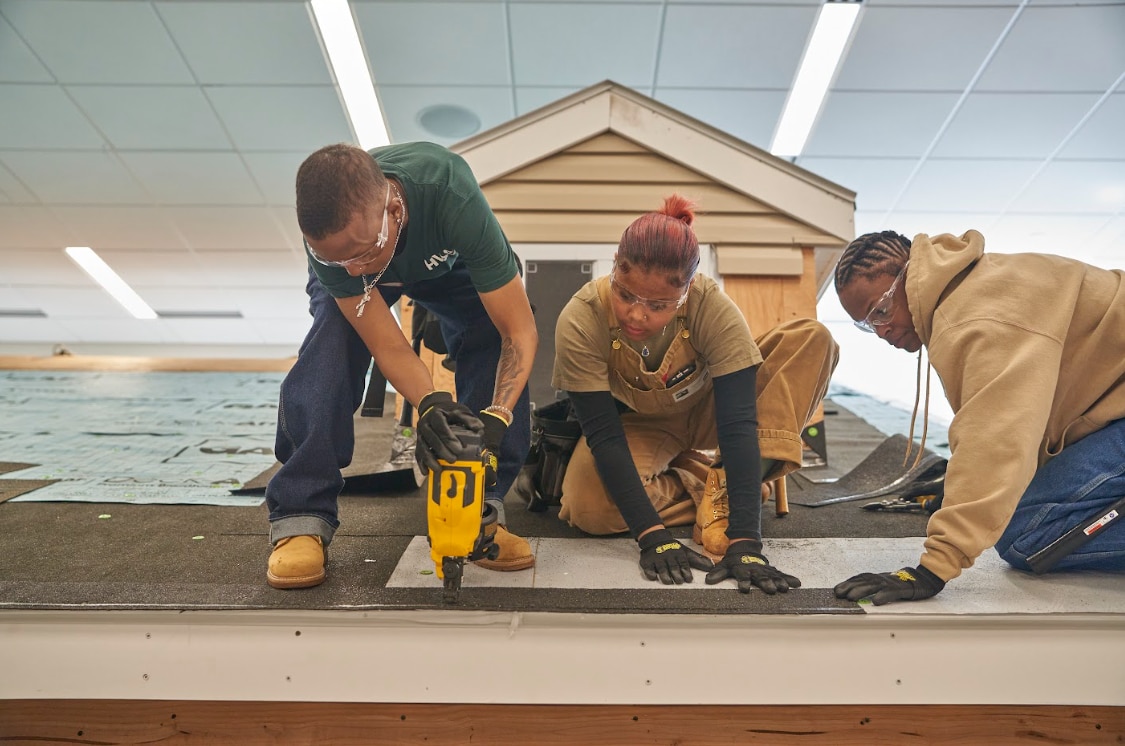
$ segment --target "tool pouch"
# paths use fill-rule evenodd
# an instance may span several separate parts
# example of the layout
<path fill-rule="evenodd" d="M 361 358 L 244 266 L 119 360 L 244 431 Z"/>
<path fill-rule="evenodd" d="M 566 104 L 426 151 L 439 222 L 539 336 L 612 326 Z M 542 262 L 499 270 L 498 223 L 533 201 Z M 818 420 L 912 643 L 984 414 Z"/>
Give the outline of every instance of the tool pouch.
<path fill-rule="evenodd" d="M 551 506 L 558 506 L 561 501 L 563 479 L 571 456 L 582 433 L 569 399 L 563 399 L 536 410 L 532 416 L 530 449 L 524 464 L 511 489 L 511 493 L 527 504 L 527 510 L 540 513 Z"/>

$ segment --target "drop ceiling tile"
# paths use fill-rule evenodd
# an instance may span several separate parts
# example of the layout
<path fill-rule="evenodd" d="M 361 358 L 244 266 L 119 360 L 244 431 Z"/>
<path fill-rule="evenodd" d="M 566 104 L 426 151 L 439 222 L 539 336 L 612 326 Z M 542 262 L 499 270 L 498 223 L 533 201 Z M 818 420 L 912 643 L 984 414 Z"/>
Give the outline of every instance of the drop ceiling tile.
<path fill-rule="evenodd" d="M 1047 164 L 1027 188 L 1009 207 L 1011 212 L 1034 213 L 1044 212 L 1053 213 L 1098 213 L 1109 216 L 1125 209 L 1125 161 L 1064 161 L 1056 160 Z"/>
<path fill-rule="evenodd" d="M 353 8 L 377 85 L 510 85 L 508 40 L 506 34 L 505 3 L 461 3 L 416 1 L 408 3 L 355 3 Z"/>
<path fill-rule="evenodd" d="M 252 325 L 244 319 L 165 319 L 161 320 L 181 344 L 213 344 L 219 341 L 223 344 L 258 345 L 263 341 Z"/>
<path fill-rule="evenodd" d="M 327 144 L 352 140 L 351 130 L 336 89 L 331 86 L 294 86 L 255 87 L 232 86 L 227 87 L 205 87 L 204 91 L 214 106 L 237 148 L 244 151 L 306 151 L 310 153 Z"/>
<path fill-rule="evenodd" d="M 54 286 L 77 287 L 90 285 L 91 281 L 88 275 L 64 253 L 65 244 L 48 248 L 27 249 L 17 248 L 0 251 L 0 265 L 3 269 L 3 281 L 9 285 L 29 288 L 50 283 Z"/>
<path fill-rule="evenodd" d="M 511 90 L 507 87 L 413 87 L 381 86 L 381 99 L 387 120 L 392 142 L 402 142 L 422 140 L 449 145 L 464 138 L 443 137 L 425 130 L 419 119 L 420 115 L 430 107 L 441 105 L 452 105 L 464 108 L 475 114 L 481 123 L 478 131 L 484 131 L 508 121 L 514 116 Z"/>
<path fill-rule="evenodd" d="M 32 52 L 7 21 L 0 15 L 0 83 L 53 83 L 54 80 L 49 71 L 37 60 Z"/>
<path fill-rule="evenodd" d="M 231 144 L 209 102 L 198 88 L 181 86 L 70 86 L 68 92 L 91 120 L 116 149 L 123 150 L 214 150 L 231 149 Z"/>
<path fill-rule="evenodd" d="M 1110 87 L 1125 68 L 1125 4 L 1116 3 L 1111 5 L 1030 6 L 1025 9 L 979 80 L 976 89 L 982 91 L 1082 91 L 1102 93 Z M 1092 54 L 1086 50 L 1099 50 Z"/>
<path fill-rule="evenodd" d="M 867 7 L 863 10 L 834 85 L 835 90 L 964 91 L 1012 15 L 1012 8 L 988 6 L 980 7 L 933 7 L 919 5 Z M 956 39 L 955 53 L 946 54 L 929 53 L 928 47 L 919 45 L 919 36 L 911 30 L 923 30 L 927 39 Z"/>
<path fill-rule="evenodd" d="M 311 326 L 311 317 L 306 313 L 302 319 L 275 318 L 259 318 L 246 319 L 261 339 L 263 344 L 274 345 L 283 345 L 292 349 L 291 355 L 296 355 L 301 344 Z"/>
<path fill-rule="evenodd" d="M 308 156 L 310 152 L 284 152 L 272 153 L 246 152 L 242 156 L 252 176 L 265 197 L 268 204 L 288 206 L 292 208 L 295 204 L 295 180 L 297 171 L 300 165 Z"/>
<path fill-rule="evenodd" d="M 180 284 L 170 285 L 162 283 L 159 284 L 140 284 L 134 286 L 144 297 L 152 299 L 152 306 L 160 313 L 190 314 L 238 314 L 239 310 L 236 295 L 228 293 L 217 294 L 205 286 Z M 201 320 L 211 322 L 223 322 L 238 318 L 237 316 L 196 319 L 188 317 L 183 320 L 190 321 Z M 161 319 L 168 323 L 178 322 L 179 318 Z"/>
<path fill-rule="evenodd" d="M 813 128 L 804 151 L 806 156 L 858 157 L 919 157 L 925 153 L 958 98 L 956 94 L 944 93 L 869 92 L 831 91 L 826 99 L 819 118 Z"/>
<path fill-rule="evenodd" d="M 157 319 L 145 320 L 135 319 L 122 309 L 119 314 L 109 315 L 90 315 L 64 316 L 59 319 L 60 324 L 67 330 L 70 338 L 56 341 L 64 343 L 91 344 L 168 344 L 178 341 L 167 327 L 164 321 Z"/>
<path fill-rule="evenodd" d="M 51 344 L 62 343 L 71 341 L 71 334 L 67 328 L 56 319 L 46 318 L 0 318 L 0 339 L 3 339 L 5 344 L 22 343 L 46 343 Z"/>
<path fill-rule="evenodd" d="M 83 273 L 84 283 L 81 285 L 60 285 L 53 276 L 40 278 L 40 284 L 28 286 L 27 290 L 39 299 L 42 309 L 52 318 L 63 320 L 99 320 L 122 321 L 134 318 L 105 291 Z M 146 302 L 151 303 L 151 299 L 145 298 Z M 43 281 L 50 281 L 49 285 Z"/>
<path fill-rule="evenodd" d="M 781 91 L 759 91 L 712 89 L 661 88 L 657 90 L 655 98 L 677 110 L 757 147 L 768 150 L 778 120 L 785 103 L 786 93 Z"/>
<path fill-rule="evenodd" d="M 36 201 L 34 195 L 18 180 L 14 174 L 3 165 L 4 152 L 0 150 L 0 191 L 5 196 L 0 201 L 16 204 L 28 204 Z"/>
<path fill-rule="evenodd" d="M 1090 253 L 1086 259 L 1104 268 L 1125 269 L 1125 215 L 1119 215 L 1106 221 L 1097 233 L 1092 236 L 1089 247 Z"/>
<path fill-rule="evenodd" d="M 580 86 L 521 86 L 515 88 L 516 106 L 516 116 L 521 116 L 541 107 L 551 104 L 582 89 Z"/>
<path fill-rule="evenodd" d="M 269 288 L 265 287 L 253 287 L 240 290 L 237 296 L 237 304 L 244 317 L 253 320 L 283 320 L 287 322 L 297 321 L 306 322 L 303 329 L 307 330 L 310 317 L 308 311 L 308 298 L 304 291 L 304 281 L 289 286 Z"/>
<path fill-rule="evenodd" d="M 659 37 L 661 6 L 649 4 L 590 4 L 553 3 L 549 4 L 515 4 L 508 6 L 514 82 L 519 85 L 557 86 L 562 85 L 586 86 L 607 79 L 629 86 L 651 85 L 655 82 L 653 71 Z"/>
<path fill-rule="evenodd" d="M 1053 94 L 1047 93 L 973 93 L 967 97 L 932 152 L 932 157 L 977 158 L 1025 158 L 1046 159 L 1072 131 L 1099 98 L 1096 94 L 1078 93 Z"/>
<path fill-rule="evenodd" d="M 918 162 L 915 158 L 890 159 L 882 158 L 851 159 L 847 158 L 822 158 L 802 156 L 796 161 L 797 165 L 857 193 L 856 210 L 876 211 L 889 209 Z"/>
<path fill-rule="evenodd" d="M 186 250 L 145 251 L 104 249 L 99 248 L 98 253 L 127 283 L 139 292 L 144 287 L 146 297 L 155 299 L 159 297 L 162 288 L 176 287 L 192 283 L 194 278 L 205 278 L 209 274 L 206 270 L 210 269 L 194 254 Z"/>
<path fill-rule="evenodd" d="M 966 160 L 961 159 L 931 160 L 924 163 L 896 206 L 905 211 L 961 211 L 984 212 L 1001 210 L 1023 186 L 1035 171 L 1039 163 L 1032 161 Z"/>
<path fill-rule="evenodd" d="M 289 246 L 269 208 L 260 207 L 172 207 L 164 209 L 170 218 L 184 236 L 190 248 L 199 251 L 214 249 L 224 250 L 275 249 Z"/>
<path fill-rule="evenodd" d="M 81 111 L 59 87 L 43 85 L 0 85 L 0 109 L 3 119 L 1 147 L 17 149 L 51 148 L 64 149 L 101 149 L 106 142 Z"/>
<path fill-rule="evenodd" d="M 770 89 L 787 91 L 793 80 L 818 10 L 818 6 L 792 5 L 715 5 L 702 14 L 697 7 L 670 5 L 666 10 L 656 83 L 658 87 L 693 87 L 705 80 L 708 87 Z M 723 50 L 723 54 L 709 54 L 704 50 Z M 652 58 L 642 58 L 637 62 L 646 62 Z M 616 44 L 612 36 L 607 43 Z"/>
<path fill-rule="evenodd" d="M 59 250 L 72 242 L 75 237 L 51 210 L 37 206 L 18 206 L 0 205 L 0 226 L 4 226 L 0 233 L 0 264 L 6 277 L 11 259 L 7 252 L 15 250 L 38 250 L 42 249 Z"/>
<path fill-rule="evenodd" d="M 109 0 L 4 0 L 2 13 L 60 84 L 96 83 L 119 84 L 190 84 L 194 82 L 188 68 L 151 4 L 147 2 L 121 2 Z"/>
<path fill-rule="evenodd" d="M 1125 93 L 1115 93 L 1109 97 L 1091 114 L 1089 118 L 1060 152 L 1059 158 L 1092 158 L 1125 160 L 1125 139 L 1122 135 L 1125 131 Z"/>
<path fill-rule="evenodd" d="M 306 3 L 293 2 L 155 2 L 156 9 L 191 68 L 198 82 L 204 85 L 330 85 L 332 80 Z"/>
<path fill-rule="evenodd" d="M 256 185 L 238 155 L 230 152 L 124 152 L 119 155 L 134 175 L 145 185 L 153 201 L 168 205 L 249 205 L 262 204 L 264 200 Z"/>
<path fill-rule="evenodd" d="M 0 153 L 4 163 L 40 200 L 50 203 L 78 205 L 140 203 L 149 201 L 140 186 L 111 152 L 56 151 L 27 150 Z"/>
<path fill-rule="evenodd" d="M 1089 243 L 1106 222 L 1105 216 L 1079 215 L 1050 215 L 1046 214 L 1018 215 L 1007 214 L 1001 217 L 990 226 L 986 235 L 986 250 L 1001 253 L 1039 252 L 1056 254 L 1082 260 L 1087 251 Z"/>
<path fill-rule="evenodd" d="M 306 261 L 300 229 L 297 222 L 294 204 L 284 207 L 270 207 L 269 212 L 285 239 L 285 244 L 295 256 L 299 258 L 303 266 Z"/>
<path fill-rule="evenodd" d="M 71 241 L 84 246 L 89 246 L 100 252 L 107 249 L 124 249 L 161 251 L 171 249 L 183 249 L 184 241 L 168 218 L 160 212 L 149 207 L 104 205 L 97 207 L 56 207 L 53 212 L 70 231 Z"/>
<path fill-rule="evenodd" d="M 949 233 L 960 235 L 971 229 L 985 232 L 995 218 L 991 214 L 969 210 L 963 211 L 951 211 L 937 209 L 929 211 L 896 210 L 889 213 L 885 211 L 856 211 L 856 236 L 874 232 L 893 230 L 911 239 L 919 233 L 934 235 Z"/>
<path fill-rule="evenodd" d="M 219 250 L 200 250 L 196 252 L 197 260 L 205 267 L 223 267 L 223 273 L 215 273 L 207 279 L 208 287 L 217 288 L 228 287 L 241 289 L 284 288 L 295 291 L 301 298 L 305 297 L 304 288 L 307 281 L 307 264 L 303 257 L 299 257 L 287 249 L 247 251 L 237 249 Z M 299 304 L 307 311 L 307 299 Z"/>

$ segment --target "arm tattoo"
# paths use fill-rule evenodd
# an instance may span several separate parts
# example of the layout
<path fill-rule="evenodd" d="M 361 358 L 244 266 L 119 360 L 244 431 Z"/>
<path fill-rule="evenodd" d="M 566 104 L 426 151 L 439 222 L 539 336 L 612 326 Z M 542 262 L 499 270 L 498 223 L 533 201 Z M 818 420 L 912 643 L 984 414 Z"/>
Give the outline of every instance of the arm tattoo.
<path fill-rule="evenodd" d="M 517 380 L 522 368 L 519 354 L 510 337 L 505 337 L 502 342 L 500 358 L 498 363 L 493 401 L 497 403 L 503 403 L 517 400 L 522 387 L 517 388 Z"/>

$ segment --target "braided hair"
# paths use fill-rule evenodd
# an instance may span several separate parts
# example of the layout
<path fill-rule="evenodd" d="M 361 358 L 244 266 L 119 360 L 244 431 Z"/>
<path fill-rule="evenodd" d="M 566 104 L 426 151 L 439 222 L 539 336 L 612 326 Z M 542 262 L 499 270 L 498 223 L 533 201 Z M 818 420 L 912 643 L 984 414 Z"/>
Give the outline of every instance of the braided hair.
<path fill-rule="evenodd" d="M 835 286 L 837 293 L 857 278 L 873 278 L 883 274 L 897 275 L 909 258 L 911 242 L 907 237 L 893 231 L 864 234 L 852 241 L 844 250 L 836 266 L 835 273 Z"/>

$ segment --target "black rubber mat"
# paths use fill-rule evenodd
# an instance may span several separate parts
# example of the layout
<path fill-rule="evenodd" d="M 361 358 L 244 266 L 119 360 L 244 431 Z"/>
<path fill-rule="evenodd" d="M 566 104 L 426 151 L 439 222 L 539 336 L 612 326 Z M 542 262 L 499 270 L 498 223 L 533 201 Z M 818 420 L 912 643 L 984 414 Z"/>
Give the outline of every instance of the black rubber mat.
<path fill-rule="evenodd" d="M 426 533 L 425 503 L 421 489 L 408 488 L 350 492 L 340 497 L 340 527 L 329 550 L 329 578 L 319 587 L 296 591 L 276 591 L 265 583 L 269 526 L 266 506 L 96 504 L 77 502 L 11 502 L 0 504 L 0 535 L 5 536 L 5 552 L 0 564 L 0 608 L 15 609 L 360 609 L 444 609 L 440 590 L 386 586 L 410 541 Z M 659 586 L 620 589 L 465 587 L 456 608 L 630 614 L 862 614 L 857 605 L 835 599 L 828 588 L 802 588 L 772 597 L 762 593 L 740 594 L 736 589 L 702 588 L 670 589 Z M 762 527 L 765 540 L 788 538 L 924 536 L 926 516 L 872 513 L 850 503 L 811 509 L 794 503 L 788 516 L 775 516 L 771 502 L 763 510 Z M 843 407 L 826 420 L 830 465 L 845 472 L 864 458 L 882 435 Z M 387 417 L 357 419 L 359 444 L 351 474 L 388 462 L 395 423 Z M 523 504 L 509 500 L 507 526 L 517 535 L 548 538 L 589 538 L 557 518 L 557 507 L 542 513 L 528 512 Z M 691 537 L 690 526 L 670 529 L 679 538 Z M 621 571 L 638 573 L 634 564 Z M 791 479 L 790 501 L 796 489 Z"/>
<path fill-rule="evenodd" d="M 928 471 L 945 461 L 943 457 L 928 450 L 923 450 L 921 458 L 917 460 L 917 446 L 913 447 L 908 456 L 908 448 L 912 445 L 908 438 L 898 433 L 888 437 L 854 468 L 834 482 L 823 483 L 813 482 L 799 472 L 794 473 L 790 482 L 796 489 L 790 489 L 788 495 L 789 502 L 811 507 L 815 507 L 894 494 Z"/>

